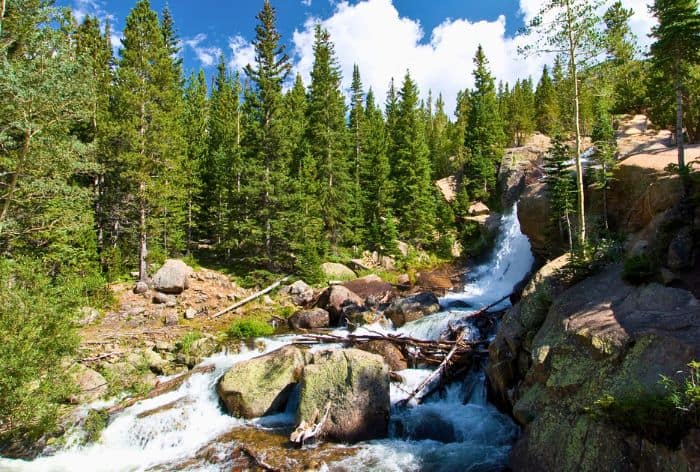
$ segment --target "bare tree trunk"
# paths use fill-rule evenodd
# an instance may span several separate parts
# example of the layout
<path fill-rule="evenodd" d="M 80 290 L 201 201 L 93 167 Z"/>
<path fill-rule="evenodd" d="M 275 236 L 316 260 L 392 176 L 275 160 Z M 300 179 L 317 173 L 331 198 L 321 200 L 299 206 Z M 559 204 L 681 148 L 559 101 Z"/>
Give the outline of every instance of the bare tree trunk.
<path fill-rule="evenodd" d="M 677 58 L 675 66 L 675 74 L 676 104 L 677 107 L 676 112 L 676 140 L 678 155 L 678 161 L 679 169 L 682 173 L 685 167 L 684 139 L 683 132 L 683 107 L 682 84 L 680 73 L 679 61 Z"/>
<path fill-rule="evenodd" d="M 190 249 L 192 245 L 193 211 L 192 209 L 193 205 L 193 199 L 192 192 L 191 188 L 188 188 L 188 207 L 187 240 L 187 254 L 190 255 Z"/>
<path fill-rule="evenodd" d="M 146 282 L 148 277 L 147 270 L 147 238 L 146 215 L 146 195 L 145 197 L 146 185 L 142 180 L 139 185 L 140 201 L 140 211 L 139 234 L 139 280 L 145 282 Z"/>
<path fill-rule="evenodd" d="M 574 109 L 576 148 L 576 154 L 575 159 L 577 179 L 578 209 L 578 242 L 583 250 L 586 239 L 585 201 L 584 196 L 583 169 L 581 159 L 581 139 L 580 116 L 580 102 L 578 77 L 575 53 L 575 49 L 576 43 L 574 38 L 573 25 L 574 20 L 572 16 L 570 0 L 566 0 L 567 18 L 567 25 L 569 41 L 569 53 L 570 69 L 572 76 L 574 87 Z"/>

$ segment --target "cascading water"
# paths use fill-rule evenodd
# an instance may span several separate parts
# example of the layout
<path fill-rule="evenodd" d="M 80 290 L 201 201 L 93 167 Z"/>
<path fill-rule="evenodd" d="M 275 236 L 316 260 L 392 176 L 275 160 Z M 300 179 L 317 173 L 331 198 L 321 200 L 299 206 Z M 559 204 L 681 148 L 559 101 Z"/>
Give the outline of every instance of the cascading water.
<path fill-rule="evenodd" d="M 153 469 L 166 470 L 191 457 L 202 447 L 233 428 L 246 425 L 261 427 L 294 423 L 292 411 L 250 422 L 231 417 L 220 409 L 215 389 L 216 380 L 233 364 L 276 349 L 294 341 L 294 335 L 264 339 L 264 351 L 244 349 L 236 355 L 216 354 L 203 362 L 215 366 L 214 372 L 194 374 L 176 390 L 139 403 L 113 416 L 98 442 L 87 446 L 79 445 L 80 433 L 62 450 L 53 455 L 40 457 L 31 462 L 0 459 L 0 470 L 17 471 L 136 471 Z M 453 383 L 439 395 L 434 395 L 421 404 L 403 408 L 393 407 L 389 438 L 360 444 L 360 452 L 349 458 L 327 465 L 326 471 L 376 470 L 381 471 L 495 471 L 505 468 L 510 447 L 518 432 L 513 422 L 486 401 L 484 372 L 474 371 L 461 382 Z M 502 218 L 500 235 L 490 261 L 470 271 L 463 292 L 446 295 L 440 302 L 446 310 L 404 326 L 398 331 L 425 339 L 436 339 L 451 322 L 465 323 L 475 337 L 479 331 L 468 323 L 469 312 L 497 301 L 507 295 L 530 271 L 533 261 L 527 239 L 519 230 L 516 207 Z M 422 369 L 409 369 L 398 373 L 405 382 L 391 385 L 391 402 L 395 404 L 406 397 L 431 371 Z M 196 469 L 220 470 L 216 463 Z M 506 307 L 508 302 L 504 301 L 498 308 Z"/>

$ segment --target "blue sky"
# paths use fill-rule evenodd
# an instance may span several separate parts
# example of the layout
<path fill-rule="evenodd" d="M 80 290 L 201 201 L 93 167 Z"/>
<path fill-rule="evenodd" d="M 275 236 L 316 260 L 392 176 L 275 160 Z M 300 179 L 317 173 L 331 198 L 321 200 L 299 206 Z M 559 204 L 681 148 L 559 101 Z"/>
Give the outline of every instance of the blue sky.
<path fill-rule="evenodd" d="M 428 90 L 444 94 L 448 110 L 453 110 L 456 92 L 472 85 L 472 59 L 478 45 L 483 44 L 493 72 L 497 79 L 511 82 L 532 75 L 537 81 L 543 64 L 552 60 L 545 57 L 523 59 L 517 53 L 517 47 L 524 40 L 515 36 L 518 29 L 538 12 L 543 0 L 271 0 L 277 11 L 278 26 L 293 62 L 295 71 L 301 74 L 307 84 L 312 64 L 313 25 L 319 21 L 330 32 L 344 77 L 344 87 L 348 87 L 353 64 L 358 63 L 366 87 L 372 87 L 380 98 L 385 95 L 391 77 L 400 81 L 408 68 L 425 96 Z M 226 56 L 232 69 L 241 68 L 253 59 L 250 41 L 254 38 L 255 16 L 262 6 L 262 0 L 168 0 L 182 43 L 182 53 L 186 70 L 204 68 L 210 75 L 222 51 Z M 103 20 L 109 18 L 114 31 L 113 43 L 117 49 L 125 18 L 137 0 L 55 0 L 58 5 L 71 7 L 79 19 L 86 14 L 96 15 Z M 644 0 L 622 0 L 626 7 L 635 9 L 632 29 L 644 40 L 651 24 Z M 167 0 L 151 0 L 152 9 L 161 11 Z"/>

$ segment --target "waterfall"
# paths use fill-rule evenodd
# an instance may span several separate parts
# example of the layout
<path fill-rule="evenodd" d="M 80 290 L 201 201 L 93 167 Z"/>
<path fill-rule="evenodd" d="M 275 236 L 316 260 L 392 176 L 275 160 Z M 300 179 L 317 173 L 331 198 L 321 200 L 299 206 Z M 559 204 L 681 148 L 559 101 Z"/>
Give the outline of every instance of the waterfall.
<path fill-rule="evenodd" d="M 195 374 L 174 391 L 138 403 L 112 416 L 99 441 L 89 445 L 80 445 L 81 431 L 76 431 L 65 448 L 50 456 L 43 456 L 31 461 L 0 459 L 0 470 L 17 471 L 140 471 L 155 468 L 168 470 L 168 466 L 193 456 L 197 450 L 233 428 L 242 426 L 257 427 L 294 423 L 293 411 L 251 421 L 234 418 L 221 410 L 215 390 L 216 381 L 231 365 L 294 342 L 294 335 L 263 339 L 263 351 L 244 349 L 234 355 L 218 353 L 202 362 L 216 367 L 213 372 Z M 406 408 L 391 407 L 390 438 L 358 444 L 360 452 L 352 457 L 326 466 L 329 471 L 376 470 L 381 471 L 455 471 L 493 471 L 505 468 L 511 445 L 519 431 L 510 419 L 487 402 L 484 372 L 476 370 L 423 403 Z M 469 271 L 463 292 L 449 294 L 441 299 L 444 311 L 407 324 L 397 331 L 426 339 L 435 339 L 451 322 L 464 324 L 474 337 L 479 335 L 477 328 L 470 325 L 468 319 L 469 312 L 494 302 L 507 295 L 530 271 L 533 259 L 527 239 L 520 231 L 515 207 L 502 217 L 501 231 L 489 261 Z M 423 369 L 408 369 L 398 373 L 404 380 L 402 384 L 391 383 L 391 405 L 405 398 L 431 371 Z M 213 463 L 207 470 L 220 470 Z"/>

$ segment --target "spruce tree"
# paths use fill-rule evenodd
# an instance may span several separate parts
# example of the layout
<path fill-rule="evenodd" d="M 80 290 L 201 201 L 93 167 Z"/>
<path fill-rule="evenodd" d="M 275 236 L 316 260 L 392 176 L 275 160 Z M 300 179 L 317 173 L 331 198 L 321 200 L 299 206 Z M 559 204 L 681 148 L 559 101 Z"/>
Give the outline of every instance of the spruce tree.
<path fill-rule="evenodd" d="M 394 78 L 391 79 L 385 102 L 385 119 L 386 127 L 387 153 L 392 171 L 392 175 L 396 165 L 396 159 L 397 149 L 396 144 L 399 132 L 397 128 L 398 118 L 398 99 L 395 86 Z"/>
<path fill-rule="evenodd" d="M 464 182 L 467 187 L 467 192 L 472 199 L 487 199 L 495 187 L 497 171 L 503 156 L 505 141 L 502 122 L 499 112 L 494 80 L 488 69 L 488 62 L 480 45 L 474 59 L 475 68 L 473 72 L 475 83 L 475 88 L 471 93 L 470 108 L 465 136 L 465 146 L 469 153 L 464 168 Z"/>
<path fill-rule="evenodd" d="M 282 87 L 292 67 L 276 27 L 276 13 L 269 0 L 265 0 L 263 7 L 257 16 L 256 38 L 253 42 L 255 50 L 255 62 L 246 66 L 245 70 L 253 88 L 245 95 L 249 127 L 245 134 L 244 147 L 246 151 L 246 173 L 243 177 L 243 184 L 249 209 L 254 209 L 245 225 L 247 232 L 243 239 L 251 253 L 262 253 L 264 261 L 269 269 L 276 269 L 290 264 L 290 249 L 285 235 L 291 222 L 284 217 L 288 204 L 286 199 L 289 179 L 290 156 L 282 151 L 289 148 L 286 142 L 286 129 L 283 118 L 284 110 L 284 99 Z"/>
<path fill-rule="evenodd" d="M 178 79 L 175 75 L 173 63 L 155 12 L 151 9 L 148 0 L 140 0 L 127 17 L 121 56 L 116 74 L 115 95 L 115 109 L 116 135 L 112 142 L 118 145 L 117 156 L 122 178 L 132 196 L 128 201 L 135 203 L 133 216 L 126 222 L 137 239 L 139 275 L 140 280 L 147 280 L 149 240 L 167 253 L 170 249 L 178 249 L 178 243 L 183 243 L 182 232 L 184 220 L 185 197 L 182 168 L 185 147 L 182 137 L 182 97 Z"/>
<path fill-rule="evenodd" d="M 451 158 L 453 157 L 453 147 L 450 134 L 450 122 L 445 110 L 445 104 L 441 93 L 436 102 L 436 107 L 434 117 L 432 121 L 432 131 L 429 142 L 431 154 L 432 172 L 432 179 L 438 180 L 451 175 L 453 171 L 453 166 Z"/>
<path fill-rule="evenodd" d="M 400 234 L 420 246 L 424 246 L 432 242 L 435 216 L 435 206 L 428 145 L 427 145 L 421 113 L 418 102 L 419 94 L 418 88 L 407 70 L 399 95 L 398 112 L 396 128 L 397 132 L 394 138 L 396 147 L 396 163 L 393 172 L 393 182 L 395 189 L 395 209 L 399 222 Z"/>
<path fill-rule="evenodd" d="M 574 176 L 570 169 L 570 163 L 572 151 L 570 147 L 562 141 L 561 136 L 555 136 L 548 154 L 545 158 L 545 166 L 548 195 L 553 214 L 552 222 L 557 228 L 561 236 L 567 239 L 570 251 L 574 250 L 573 233 L 573 220 L 576 210 L 576 186 Z"/>
<path fill-rule="evenodd" d="M 347 144 L 344 98 L 340 89 L 341 83 L 341 74 L 328 32 L 317 25 L 315 30 L 314 63 L 311 74 L 311 83 L 309 89 L 307 139 L 311 155 L 317 166 L 317 177 L 319 181 L 318 198 L 322 208 L 325 230 L 333 252 L 344 241 L 352 239 L 352 235 L 348 234 L 350 229 L 354 193 Z"/>
<path fill-rule="evenodd" d="M 535 93 L 535 124 L 538 131 L 546 135 L 552 135 L 561 131 L 559 123 L 559 113 L 557 97 L 552 80 L 549 74 L 549 70 L 547 64 L 543 68 L 542 75 L 538 83 Z"/>
<path fill-rule="evenodd" d="M 652 35 L 656 40 L 651 47 L 652 63 L 654 68 L 673 85 L 676 104 L 675 134 L 678 151 L 678 166 L 682 172 L 685 168 L 685 161 L 683 127 L 683 109 L 684 103 L 685 85 L 690 66 L 700 64 L 700 13 L 697 0 L 656 0 L 650 9 L 658 21 L 658 25 L 652 29 Z"/>

